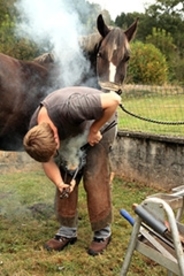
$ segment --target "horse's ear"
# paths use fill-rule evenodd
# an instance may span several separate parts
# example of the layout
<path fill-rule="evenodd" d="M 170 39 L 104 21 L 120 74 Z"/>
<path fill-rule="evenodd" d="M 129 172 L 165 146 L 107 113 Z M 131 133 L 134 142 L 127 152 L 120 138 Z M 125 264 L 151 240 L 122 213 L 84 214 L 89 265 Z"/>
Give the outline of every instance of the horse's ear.
<path fill-rule="evenodd" d="M 103 18 L 101 14 L 100 14 L 97 19 L 97 28 L 102 37 L 104 37 L 108 34 L 110 30 L 106 24 L 105 23 Z"/>
<path fill-rule="evenodd" d="M 136 33 L 139 19 L 138 17 L 135 22 L 125 31 L 125 35 L 127 36 L 129 42 L 130 41 L 134 38 L 134 37 Z"/>

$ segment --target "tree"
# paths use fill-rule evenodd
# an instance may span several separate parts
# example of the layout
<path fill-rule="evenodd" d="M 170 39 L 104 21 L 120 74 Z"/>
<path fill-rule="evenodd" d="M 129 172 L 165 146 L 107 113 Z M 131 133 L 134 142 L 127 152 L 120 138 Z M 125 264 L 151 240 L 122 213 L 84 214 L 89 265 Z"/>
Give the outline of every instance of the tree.
<path fill-rule="evenodd" d="M 162 53 L 166 56 L 167 60 L 169 60 L 173 54 L 174 53 L 175 55 L 176 48 L 177 48 L 173 41 L 173 38 L 170 33 L 168 33 L 163 29 L 158 28 L 157 30 L 155 27 L 152 30 L 152 34 L 147 36 L 146 39 L 146 43 L 151 43 L 155 45 L 156 47 L 160 49 Z"/>
<path fill-rule="evenodd" d="M 175 73 L 177 65 L 178 59 L 177 47 L 176 46 L 173 41 L 173 38 L 170 33 L 168 33 L 164 30 L 163 29 L 159 29 L 153 28 L 152 30 L 152 34 L 147 36 L 146 39 L 146 43 L 151 43 L 157 47 L 165 56 L 169 66 L 169 80 L 172 81 L 176 78 L 176 74 Z"/>
<path fill-rule="evenodd" d="M 146 37 L 151 34 L 152 28 L 155 27 L 155 21 L 148 16 L 148 15 L 141 13 L 133 12 L 135 13 L 126 13 L 128 14 L 123 13 L 119 16 L 116 17 L 115 22 L 116 25 L 124 29 L 125 29 L 137 18 L 139 18 L 139 22 L 137 31 L 135 39 L 140 41 L 145 42 Z"/>
<path fill-rule="evenodd" d="M 154 4 L 146 6 L 144 14 L 132 13 L 122 14 L 116 18 L 115 22 L 119 27 L 128 25 L 135 17 L 139 17 L 139 21 L 138 30 L 135 39 L 146 43 L 148 42 L 154 44 L 165 56 L 168 63 L 169 69 L 169 80 L 173 82 L 182 82 L 182 73 L 184 70 L 184 30 L 184 2 L 180 0 L 156 0 Z"/>
<path fill-rule="evenodd" d="M 166 83 L 167 82 L 168 72 L 168 68 L 167 63 L 165 57 L 158 48 L 157 48 L 152 44 L 145 44 L 139 41 L 137 41 L 132 43 L 131 48 L 131 58 L 128 72 L 127 79 L 129 83 L 156 85 L 161 85 Z"/>
<path fill-rule="evenodd" d="M 173 38 L 175 46 L 177 46 L 181 56 L 184 56 L 184 2 L 180 0 L 156 0 L 154 4 L 150 5 L 145 8 L 145 13 L 126 13 L 128 14 L 123 13 L 115 19 L 115 24 L 120 27 L 124 26 L 128 26 L 136 17 L 139 17 L 139 24 L 136 39 L 140 40 L 143 42 L 145 42 L 147 36 L 152 34 L 152 29 L 154 28 L 158 29 L 162 29 L 166 31 L 166 33 L 170 33 Z"/>
<path fill-rule="evenodd" d="M 22 59 L 33 59 L 35 56 L 40 54 L 40 52 L 37 46 L 32 42 L 27 39 L 23 38 L 19 38 L 19 39 L 16 37 L 15 32 L 16 21 L 19 16 L 18 12 L 16 9 L 14 3 L 15 5 L 16 0 L 0 0 L 0 7 L 1 5 L 0 14 L 0 52 L 4 53 L 17 58 Z"/>
<path fill-rule="evenodd" d="M 146 15 L 151 18 L 154 22 L 154 27 L 158 28 L 163 29 L 168 33 L 170 33 L 174 40 L 174 44 L 177 46 L 181 56 L 184 56 L 184 3 L 183 1 L 175 0 L 156 0 L 156 3 L 150 6 L 149 7 L 146 11 Z"/>

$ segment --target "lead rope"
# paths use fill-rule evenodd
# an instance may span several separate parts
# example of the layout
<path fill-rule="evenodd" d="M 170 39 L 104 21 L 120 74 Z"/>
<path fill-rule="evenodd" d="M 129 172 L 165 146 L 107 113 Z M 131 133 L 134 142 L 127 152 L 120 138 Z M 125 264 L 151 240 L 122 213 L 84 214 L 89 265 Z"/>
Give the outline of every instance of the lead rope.
<path fill-rule="evenodd" d="M 170 125 L 180 125 L 184 124 L 184 121 L 175 122 L 171 122 L 161 121 L 156 120 L 143 117 L 144 116 L 137 115 L 129 111 L 121 104 L 119 105 L 122 110 L 129 115 L 130 115 L 138 119 L 153 123 L 161 124 Z"/>
<path fill-rule="evenodd" d="M 138 119 L 153 123 L 169 125 L 180 125 L 184 124 L 184 121 L 174 122 L 169 122 L 156 120 L 148 118 L 135 114 L 132 112 L 128 110 L 121 104 L 119 105 L 122 110 L 129 115 L 134 117 Z M 119 85 L 116 84 L 112 82 L 100 82 L 99 80 L 99 84 L 102 89 L 102 90 L 109 91 L 113 91 L 119 95 L 121 95 L 123 91 L 122 90 Z"/>

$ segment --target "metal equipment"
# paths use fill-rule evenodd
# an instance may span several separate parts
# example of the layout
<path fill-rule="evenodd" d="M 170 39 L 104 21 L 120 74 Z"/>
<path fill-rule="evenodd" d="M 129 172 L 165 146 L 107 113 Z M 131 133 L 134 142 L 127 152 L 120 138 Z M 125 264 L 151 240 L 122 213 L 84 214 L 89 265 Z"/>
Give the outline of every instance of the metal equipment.
<path fill-rule="evenodd" d="M 136 218 L 134 220 L 124 209 L 120 210 L 121 215 L 129 221 L 133 225 L 133 229 L 131 235 L 127 251 L 123 263 L 120 276 L 126 276 L 129 268 L 134 249 L 167 269 L 169 276 L 175 275 L 184 276 L 184 225 L 179 222 L 181 218 L 184 208 L 184 186 L 180 186 L 173 189 L 171 194 L 158 193 L 146 198 L 140 205 L 132 205 L 136 214 Z"/>

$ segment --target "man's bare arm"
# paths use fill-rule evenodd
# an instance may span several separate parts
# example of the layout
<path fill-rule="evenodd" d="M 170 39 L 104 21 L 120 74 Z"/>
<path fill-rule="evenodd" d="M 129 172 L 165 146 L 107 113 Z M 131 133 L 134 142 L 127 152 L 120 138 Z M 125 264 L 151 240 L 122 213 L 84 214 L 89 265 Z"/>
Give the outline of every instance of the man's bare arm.
<path fill-rule="evenodd" d="M 98 120 L 94 121 L 94 122 L 91 126 L 88 137 L 88 140 L 89 144 L 93 146 L 93 145 L 97 143 L 101 140 L 102 136 L 100 132 L 101 127 L 112 117 L 115 112 L 121 101 L 121 97 L 116 93 L 115 92 L 111 92 L 109 93 L 103 93 L 100 95 L 102 108 L 103 108 L 103 113 L 102 117 Z"/>
<path fill-rule="evenodd" d="M 74 188 L 75 184 L 75 180 L 74 180 L 70 183 L 65 184 L 61 176 L 60 171 L 57 165 L 52 158 L 49 162 L 43 163 L 42 162 L 42 166 L 46 175 L 56 186 L 60 191 L 62 193 L 64 189 L 68 188 L 68 187 L 70 188 L 70 192 L 72 192 Z M 70 185 L 70 186 L 67 185 L 71 184 Z"/>

